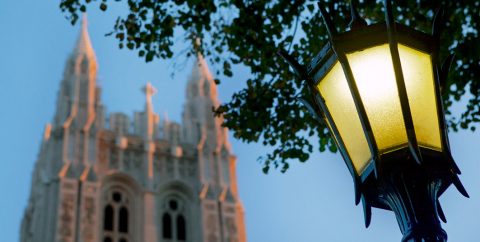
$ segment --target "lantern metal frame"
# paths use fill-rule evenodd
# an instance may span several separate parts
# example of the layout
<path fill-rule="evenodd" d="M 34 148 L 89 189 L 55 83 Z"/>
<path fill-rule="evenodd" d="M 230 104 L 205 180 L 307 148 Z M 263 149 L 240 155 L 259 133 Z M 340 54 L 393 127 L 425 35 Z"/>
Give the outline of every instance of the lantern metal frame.
<path fill-rule="evenodd" d="M 441 85 L 445 82 L 454 55 L 449 56 L 442 65 L 438 57 L 440 33 L 444 24 L 444 13 L 443 8 L 438 9 L 435 15 L 431 34 L 424 33 L 394 21 L 391 0 L 385 0 L 385 21 L 368 25 L 357 13 L 355 1 L 351 1 L 351 15 L 350 30 L 343 33 L 338 33 L 332 22 L 331 18 L 320 1 L 318 4 L 329 38 L 328 42 L 307 66 L 300 65 L 291 55 L 284 51 L 277 53 L 288 62 L 298 76 L 304 80 L 310 92 L 312 101 L 301 100 L 313 115 L 327 124 L 353 178 L 355 190 L 355 204 L 363 203 L 366 228 L 371 222 L 371 206 L 394 211 L 404 237 L 401 241 L 447 241 L 446 233 L 441 228 L 438 218 L 445 222 L 446 220 L 438 199 L 452 183 L 462 195 L 469 197 L 458 177 L 460 172 L 451 154 L 441 94 Z M 381 154 L 378 149 L 368 117 L 347 58 L 345 54 L 376 46 L 387 43 L 390 48 L 397 87 L 408 140 L 408 147 Z M 417 141 L 399 55 L 398 43 L 430 55 L 432 60 L 436 104 L 442 150 L 435 150 L 420 146 Z M 329 72 L 337 62 L 342 66 L 372 157 L 365 169 L 360 174 L 355 168 L 340 134 L 321 94 L 317 89 L 317 85 Z"/>

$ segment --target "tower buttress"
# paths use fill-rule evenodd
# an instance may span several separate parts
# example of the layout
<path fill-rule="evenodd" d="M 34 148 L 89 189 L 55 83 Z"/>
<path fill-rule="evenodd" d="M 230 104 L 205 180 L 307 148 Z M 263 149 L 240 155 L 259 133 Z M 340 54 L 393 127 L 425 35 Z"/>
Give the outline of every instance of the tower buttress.
<path fill-rule="evenodd" d="M 183 134 L 186 142 L 197 146 L 198 157 L 199 175 L 201 190 L 199 195 L 201 200 L 201 212 L 204 223 L 203 231 L 203 241 L 212 241 L 217 239 L 221 241 L 246 241 L 243 217 L 243 207 L 239 199 L 237 190 L 235 162 L 236 158 L 231 151 L 231 146 L 228 140 L 228 132 L 226 128 L 222 127 L 223 117 L 215 117 L 212 109 L 220 105 L 218 98 L 216 85 L 203 56 L 199 55 L 193 67 L 186 91 L 186 102 L 183 115 Z"/>
<path fill-rule="evenodd" d="M 220 184 L 224 182 L 221 174 L 221 170 L 226 170 L 221 168 L 215 158 L 210 156 L 213 153 L 219 153 L 224 152 L 231 153 L 230 144 L 228 140 L 228 133 L 226 128 L 222 127 L 223 117 L 214 117 L 212 110 L 213 107 L 218 107 L 220 104 L 217 93 L 217 88 L 212 75 L 209 70 L 206 62 L 203 56 L 199 55 L 193 67 L 191 75 L 187 85 L 186 96 L 186 102 L 183 114 L 184 138 L 186 142 L 197 145 L 200 152 L 204 154 L 203 171 L 201 175 L 202 180 Z"/>

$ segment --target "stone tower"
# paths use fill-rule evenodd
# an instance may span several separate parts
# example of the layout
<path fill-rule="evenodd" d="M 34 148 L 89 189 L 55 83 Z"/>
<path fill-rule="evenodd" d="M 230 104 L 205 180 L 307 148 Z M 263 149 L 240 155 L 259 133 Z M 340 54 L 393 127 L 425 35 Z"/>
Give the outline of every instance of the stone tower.
<path fill-rule="evenodd" d="M 169 121 L 165 116 L 162 121 L 154 111 L 151 98 L 156 89 L 148 83 L 143 90 L 147 99 L 143 111 L 135 112 L 132 118 L 122 113 L 112 113 L 107 116 L 100 98 L 100 89 L 96 84 L 97 64 L 84 19 L 79 37 L 74 50 L 67 61 L 57 98 L 56 111 L 52 124 L 46 125 L 42 142 L 32 177 L 31 195 L 21 224 L 21 242 L 246 242 L 242 205 L 238 196 L 235 167 L 236 158 L 232 153 L 225 128 L 221 127 L 222 119 L 212 117 L 212 106 L 219 105 L 216 87 L 205 61 L 200 55 L 194 65 L 187 88 L 182 124 Z"/>

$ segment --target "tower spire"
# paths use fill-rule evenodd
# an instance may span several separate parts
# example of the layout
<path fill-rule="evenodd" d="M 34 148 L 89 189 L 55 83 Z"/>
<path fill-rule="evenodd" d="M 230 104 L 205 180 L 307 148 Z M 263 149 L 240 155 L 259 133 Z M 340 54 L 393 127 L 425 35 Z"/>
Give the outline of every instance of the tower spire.
<path fill-rule="evenodd" d="M 74 53 L 72 53 L 72 56 L 84 55 L 96 63 L 96 58 L 95 53 L 93 49 L 88 31 L 88 21 L 86 13 L 85 12 L 82 16 L 81 26 L 80 31 L 74 51 Z"/>
<path fill-rule="evenodd" d="M 97 93 L 98 89 L 96 85 L 97 71 L 97 64 L 95 54 L 88 32 L 86 15 L 84 14 L 77 41 L 67 61 L 57 100 L 57 108 L 53 123 L 53 128 L 59 128 L 64 130 L 64 134 L 63 141 L 64 145 L 63 154 L 63 161 L 68 162 L 88 164 L 92 158 L 89 155 L 89 150 L 92 145 L 89 145 L 90 135 L 94 135 L 96 123 L 97 111 L 103 112 Z M 98 118 L 100 121 L 101 115 Z"/>
<path fill-rule="evenodd" d="M 207 145 L 213 150 L 219 150 L 223 148 L 229 149 L 230 145 L 228 141 L 226 128 L 222 127 L 223 119 L 222 117 L 215 117 L 212 111 L 212 107 L 218 107 L 220 103 L 217 92 L 217 87 L 212 74 L 209 69 L 206 61 L 202 55 L 198 54 L 197 59 L 193 65 L 192 72 L 187 87 L 187 102 L 186 102 L 183 116 L 187 141 L 196 144 Z M 202 137 L 206 137 L 208 141 L 208 144 L 202 144 Z"/>
<path fill-rule="evenodd" d="M 96 85 L 97 63 L 95 53 L 89 36 L 87 18 L 85 13 L 82 18 L 82 22 L 77 41 L 66 65 L 57 103 L 57 112 L 54 123 L 58 125 L 64 125 L 66 121 L 77 118 L 82 126 L 88 123 L 89 118 L 94 115 L 95 104 L 97 100 L 96 91 Z"/>
<path fill-rule="evenodd" d="M 212 100 L 215 104 L 219 104 L 217 94 L 217 88 L 212 75 L 210 71 L 207 63 L 202 55 L 198 53 L 197 58 L 194 64 L 192 70 L 191 76 L 189 81 L 187 85 L 187 98 L 193 98 L 197 96 L 207 97 Z"/>

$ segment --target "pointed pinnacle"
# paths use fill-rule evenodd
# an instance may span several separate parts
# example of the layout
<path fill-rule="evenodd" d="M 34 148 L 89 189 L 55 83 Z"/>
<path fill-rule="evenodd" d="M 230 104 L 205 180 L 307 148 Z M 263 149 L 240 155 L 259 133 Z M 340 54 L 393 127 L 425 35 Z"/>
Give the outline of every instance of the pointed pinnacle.
<path fill-rule="evenodd" d="M 323 3 L 319 1 L 317 4 L 319 8 L 323 21 L 327 29 L 327 32 L 331 40 L 333 37 L 337 35 L 337 31 L 333 24 L 332 19 L 329 13 L 327 12 Z"/>
<path fill-rule="evenodd" d="M 393 29 L 395 25 L 392 7 L 392 3 L 391 0 L 384 0 L 385 14 L 385 18 L 387 26 L 387 29 Z"/>
<path fill-rule="evenodd" d="M 354 181 L 355 197 L 355 205 L 358 205 L 360 202 L 362 195 L 362 193 L 359 186 L 360 186 L 360 180 L 359 182 L 357 178 L 355 178 Z"/>
<path fill-rule="evenodd" d="M 362 195 L 362 201 L 364 212 L 364 220 L 366 228 L 368 228 L 371 222 L 371 214 L 372 216 L 371 210 L 371 206 L 368 202 L 364 195 Z"/>
<path fill-rule="evenodd" d="M 457 189 L 464 197 L 469 198 L 469 195 L 463 185 L 459 179 L 457 175 L 453 175 L 452 177 L 453 183 L 454 185 Z"/>
<path fill-rule="evenodd" d="M 441 70 L 443 75 L 447 75 L 450 69 L 452 64 L 455 59 L 455 54 L 453 53 L 446 58 L 442 64 Z"/>
<path fill-rule="evenodd" d="M 81 19 L 81 28 L 80 26 L 81 31 L 88 31 L 88 18 L 86 13 L 83 13 Z"/>
<path fill-rule="evenodd" d="M 443 62 L 441 67 L 439 80 L 440 82 L 440 89 L 443 94 L 446 89 L 447 79 L 449 71 L 453 62 L 455 59 L 455 54 L 450 54 Z"/>
<path fill-rule="evenodd" d="M 432 29 L 432 35 L 438 38 L 439 38 L 440 34 L 440 33 L 445 26 L 445 13 L 444 6 L 440 6 L 436 11 L 434 17 Z"/>
<path fill-rule="evenodd" d="M 440 219 L 445 223 L 447 223 L 447 221 L 443 210 L 438 199 L 437 199 L 436 203 L 437 211 L 438 214 Z"/>
<path fill-rule="evenodd" d="M 306 74 L 306 71 L 304 67 L 300 64 L 299 64 L 297 60 L 286 51 L 282 49 L 280 49 L 276 54 L 281 57 L 291 66 L 294 71 L 296 76 L 300 78 L 305 78 Z"/>

